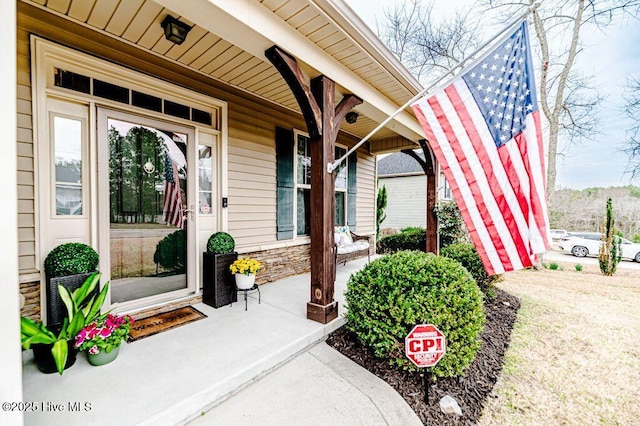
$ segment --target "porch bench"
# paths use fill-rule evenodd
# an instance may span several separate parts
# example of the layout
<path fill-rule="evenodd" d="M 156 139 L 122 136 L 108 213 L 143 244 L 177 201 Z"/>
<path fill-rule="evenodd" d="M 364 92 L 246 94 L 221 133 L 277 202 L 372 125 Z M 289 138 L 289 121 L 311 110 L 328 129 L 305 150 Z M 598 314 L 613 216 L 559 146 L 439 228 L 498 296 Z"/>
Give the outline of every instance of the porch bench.
<path fill-rule="evenodd" d="M 335 241 L 336 265 L 340 263 L 345 264 L 349 261 L 366 256 L 370 262 L 370 247 L 369 236 L 363 235 L 357 235 L 349 230 L 348 226 L 338 226 L 340 227 L 335 227 L 334 234 Z"/>

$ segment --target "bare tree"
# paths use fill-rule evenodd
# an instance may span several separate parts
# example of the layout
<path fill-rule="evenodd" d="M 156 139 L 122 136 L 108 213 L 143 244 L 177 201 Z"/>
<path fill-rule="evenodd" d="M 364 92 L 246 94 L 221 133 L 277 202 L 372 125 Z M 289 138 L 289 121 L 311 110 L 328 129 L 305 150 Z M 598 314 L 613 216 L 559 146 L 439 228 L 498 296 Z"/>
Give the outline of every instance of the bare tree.
<path fill-rule="evenodd" d="M 558 138 L 561 131 L 572 139 L 593 136 L 597 129 L 596 110 L 601 98 L 593 88 L 588 86 L 589 78 L 577 75 L 573 69 L 577 55 L 583 51 L 580 40 L 584 31 L 601 29 L 613 23 L 624 13 L 637 14 L 640 1 L 636 0 L 566 0 L 543 2 L 531 15 L 538 44 L 541 65 L 539 91 L 539 103 L 548 122 L 548 139 L 549 149 L 547 177 L 547 194 L 554 192 L 557 172 Z M 487 0 L 488 5 L 503 16 L 513 16 L 516 10 L 521 10 L 534 4 L 536 0 Z"/>
<path fill-rule="evenodd" d="M 434 81 L 442 76 L 479 44 L 477 24 L 472 23 L 464 13 L 458 12 L 453 16 L 435 23 L 432 17 L 433 3 L 424 4 L 419 0 L 408 0 L 401 3 L 395 3 L 393 7 L 385 10 L 386 21 L 378 28 L 379 37 L 412 73 L 425 85 Z"/>
<path fill-rule="evenodd" d="M 628 148 L 624 151 L 629 154 L 628 172 L 631 173 L 632 179 L 640 176 L 640 80 L 633 77 L 629 77 L 626 88 L 625 105 L 625 111 L 628 116 L 633 122 L 632 126 L 627 131 L 627 139 Z"/>
<path fill-rule="evenodd" d="M 576 58 L 583 50 L 580 40 L 584 31 L 601 29 L 613 22 L 625 13 L 636 14 L 640 0 L 562 0 L 543 2 L 532 14 L 537 52 L 539 56 L 539 104 L 549 124 L 544 128 L 548 133 L 548 155 L 547 188 L 549 194 L 555 189 L 557 169 L 558 141 L 561 135 L 573 142 L 591 138 L 597 133 L 598 123 L 597 109 L 602 98 L 594 87 L 592 77 L 579 74 L 573 67 Z M 458 13 L 452 17 L 435 23 L 432 17 L 432 3 L 423 4 L 420 0 L 407 0 L 385 11 L 386 21 L 379 30 L 379 36 L 423 84 L 434 81 L 477 46 L 481 40 L 480 21 L 486 23 L 492 13 L 510 19 L 533 5 L 535 0 L 485 0 L 484 4 L 488 7 L 478 20 L 472 21 L 471 17 L 479 13 Z"/>

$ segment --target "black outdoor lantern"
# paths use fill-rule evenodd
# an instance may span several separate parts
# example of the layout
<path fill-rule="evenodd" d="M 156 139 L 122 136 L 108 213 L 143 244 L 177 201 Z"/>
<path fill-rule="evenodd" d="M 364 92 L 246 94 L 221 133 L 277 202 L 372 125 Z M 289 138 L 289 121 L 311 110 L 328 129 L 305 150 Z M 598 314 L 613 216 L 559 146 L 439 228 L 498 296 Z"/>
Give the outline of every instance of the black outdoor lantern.
<path fill-rule="evenodd" d="M 193 28 L 175 18 L 170 15 L 167 15 L 161 24 L 165 34 L 166 39 L 178 45 L 182 44 L 185 40 L 188 32 Z"/>
<path fill-rule="evenodd" d="M 346 114 L 345 118 L 347 122 L 347 123 L 351 124 L 356 123 L 358 116 L 359 116 L 358 113 L 351 111 Z"/>

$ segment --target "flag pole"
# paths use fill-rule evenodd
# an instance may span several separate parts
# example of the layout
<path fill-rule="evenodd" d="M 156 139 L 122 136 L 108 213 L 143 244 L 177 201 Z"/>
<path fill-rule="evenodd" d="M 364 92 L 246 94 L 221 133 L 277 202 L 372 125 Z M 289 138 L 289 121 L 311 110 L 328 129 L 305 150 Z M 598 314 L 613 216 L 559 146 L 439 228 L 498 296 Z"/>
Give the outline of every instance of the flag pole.
<path fill-rule="evenodd" d="M 338 166 L 343 161 L 383 127 L 394 118 L 426 93 L 439 85 L 442 81 L 459 68 L 503 34 L 517 25 L 532 12 L 540 6 L 540 1 L 531 6 L 520 16 L 489 39 L 472 53 L 454 65 L 448 72 L 443 75 L 434 83 L 423 89 L 408 101 L 396 110 L 393 114 L 388 117 L 370 132 L 345 154 L 333 163 L 327 163 L 327 171 L 330 175 Z"/>

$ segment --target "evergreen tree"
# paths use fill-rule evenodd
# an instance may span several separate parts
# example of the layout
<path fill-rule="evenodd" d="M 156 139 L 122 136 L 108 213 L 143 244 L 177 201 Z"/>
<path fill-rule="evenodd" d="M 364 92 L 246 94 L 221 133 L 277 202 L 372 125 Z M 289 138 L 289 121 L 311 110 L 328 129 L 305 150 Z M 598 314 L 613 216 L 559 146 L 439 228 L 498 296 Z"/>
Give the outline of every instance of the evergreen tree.
<path fill-rule="evenodd" d="M 602 227 L 602 244 L 599 253 L 599 264 L 602 274 L 606 276 L 611 276 L 615 273 L 617 266 L 621 259 L 621 241 L 615 232 L 612 205 L 612 199 L 608 197 L 606 209 L 606 219 L 605 223 Z"/>
<path fill-rule="evenodd" d="M 377 199 L 377 203 L 376 208 L 377 206 L 376 227 L 376 238 L 378 238 L 381 224 L 386 218 L 385 210 L 387 206 L 387 197 L 386 186 L 383 185 L 382 187 L 378 189 Z"/>

